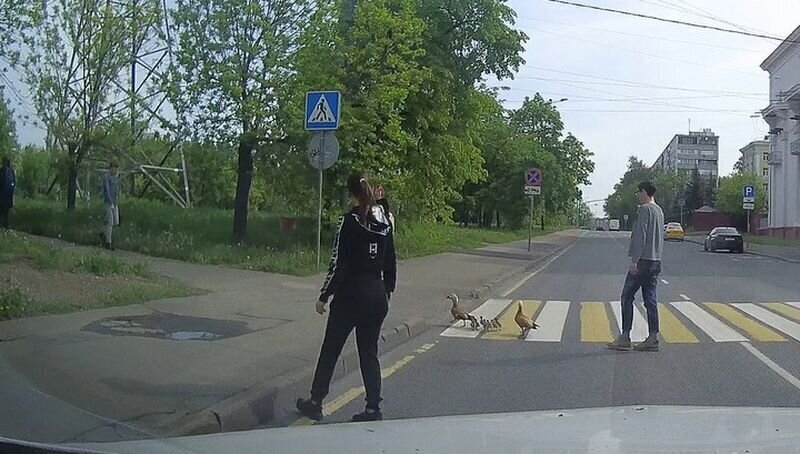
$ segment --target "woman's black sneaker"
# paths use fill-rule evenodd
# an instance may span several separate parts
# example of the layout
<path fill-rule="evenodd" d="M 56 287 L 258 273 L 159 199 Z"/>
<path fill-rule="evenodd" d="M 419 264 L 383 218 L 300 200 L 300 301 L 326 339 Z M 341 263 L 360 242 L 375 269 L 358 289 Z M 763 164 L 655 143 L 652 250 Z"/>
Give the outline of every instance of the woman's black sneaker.
<path fill-rule="evenodd" d="M 322 408 L 321 403 L 313 403 L 311 399 L 304 399 L 298 398 L 296 402 L 296 407 L 299 412 L 304 416 L 316 421 L 320 421 L 323 419 Z"/>
<path fill-rule="evenodd" d="M 380 410 L 375 410 L 367 409 L 365 411 L 355 415 L 352 417 L 352 421 L 355 422 L 381 421 L 383 418 L 382 414 Z"/>

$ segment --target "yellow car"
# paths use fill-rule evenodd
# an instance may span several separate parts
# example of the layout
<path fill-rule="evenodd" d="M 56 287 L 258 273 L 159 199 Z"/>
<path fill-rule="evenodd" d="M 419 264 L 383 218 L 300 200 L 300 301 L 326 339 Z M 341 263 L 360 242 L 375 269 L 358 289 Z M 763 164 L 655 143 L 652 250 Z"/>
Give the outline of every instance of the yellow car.
<path fill-rule="evenodd" d="M 665 227 L 665 241 L 675 240 L 680 241 L 684 241 L 685 234 L 683 229 L 680 223 L 668 223 Z"/>

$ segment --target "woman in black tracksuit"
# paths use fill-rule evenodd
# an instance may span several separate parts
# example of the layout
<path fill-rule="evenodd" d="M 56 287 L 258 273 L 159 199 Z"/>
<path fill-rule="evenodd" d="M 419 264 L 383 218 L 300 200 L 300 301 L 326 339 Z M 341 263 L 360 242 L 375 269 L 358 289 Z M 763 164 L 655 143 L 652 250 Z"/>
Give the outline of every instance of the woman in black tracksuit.
<path fill-rule="evenodd" d="M 348 188 L 352 209 L 340 219 L 334 241 L 329 271 L 316 306 L 317 313 L 323 314 L 329 298 L 333 296 L 326 331 L 312 385 L 310 399 L 297 399 L 297 408 L 303 415 L 318 421 L 322 419 L 322 402 L 328 393 L 335 366 L 345 343 L 351 332 L 355 327 L 360 366 L 367 400 L 365 411 L 353 416 L 353 421 L 373 421 L 383 419 L 380 409 L 381 395 L 381 374 L 378 356 L 378 341 L 383 321 L 388 311 L 388 303 L 396 284 L 396 261 L 392 227 L 382 207 L 376 204 L 372 190 L 364 175 L 355 173 L 348 178 Z"/>

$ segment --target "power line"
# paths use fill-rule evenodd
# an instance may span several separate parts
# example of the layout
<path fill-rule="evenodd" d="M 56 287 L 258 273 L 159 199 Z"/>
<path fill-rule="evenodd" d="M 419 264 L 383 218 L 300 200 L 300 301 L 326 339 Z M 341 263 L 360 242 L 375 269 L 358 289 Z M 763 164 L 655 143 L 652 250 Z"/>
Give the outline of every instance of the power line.
<path fill-rule="evenodd" d="M 737 113 L 733 111 L 720 111 L 710 110 L 706 111 L 690 110 L 619 110 L 597 110 L 591 109 L 587 110 L 579 109 L 560 109 L 559 112 L 572 112 L 595 113 L 705 113 L 703 112 L 712 113 L 720 112 L 725 113 Z M 742 111 L 738 113 L 744 115 L 746 111 Z"/>
<path fill-rule="evenodd" d="M 714 94 L 719 94 L 745 96 L 764 98 L 767 93 L 745 92 L 701 89 L 663 85 L 634 81 L 597 76 L 589 74 L 569 71 L 559 70 L 531 65 L 523 65 L 523 67 L 548 72 L 577 76 L 616 83 L 602 84 L 597 82 L 597 85 L 607 85 L 624 86 L 634 88 L 651 88 L 655 89 Z M 566 82 L 589 83 L 593 83 L 590 81 L 578 81 L 566 80 Z M 519 76 L 518 74 L 517 78 L 525 78 L 531 76 Z"/>
<path fill-rule="evenodd" d="M 747 32 L 743 31 L 689 22 L 664 18 L 645 14 L 597 6 L 563 0 L 547 0 L 547 1 L 560 4 L 582 8 L 590 9 L 618 14 L 647 19 L 702 29 L 718 31 L 733 34 L 796 44 L 800 42 L 764 34 Z"/>
<path fill-rule="evenodd" d="M 526 16 L 517 16 L 521 19 L 529 20 L 572 27 L 604 32 L 628 36 L 632 36 L 649 39 L 684 44 L 690 44 L 694 46 L 700 46 L 718 49 L 731 50 L 763 54 L 764 50 L 747 49 L 727 46 L 723 46 L 693 41 L 673 39 L 669 38 L 643 34 L 622 31 L 576 24 L 564 22 L 548 20 Z"/>
<path fill-rule="evenodd" d="M 730 72 L 737 73 L 753 77 L 763 77 L 763 75 L 751 72 L 738 70 L 730 68 L 702 63 L 694 61 L 675 58 L 646 52 L 615 45 L 600 42 L 579 38 L 572 36 L 535 28 L 531 28 L 541 33 L 550 34 L 556 36 L 577 41 L 584 42 L 598 46 L 621 50 L 654 58 L 677 62 L 684 64 L 710 68 Z"/>

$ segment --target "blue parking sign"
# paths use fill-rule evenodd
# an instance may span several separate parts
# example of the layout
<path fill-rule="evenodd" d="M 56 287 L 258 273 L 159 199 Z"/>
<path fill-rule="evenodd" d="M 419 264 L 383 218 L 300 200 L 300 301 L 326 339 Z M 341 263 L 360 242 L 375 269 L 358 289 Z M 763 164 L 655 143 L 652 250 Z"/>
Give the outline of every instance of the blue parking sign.
<path fill-rule="evenodd" d="M 756 195 L 756 191 L 755 187 L 751 185 L 748 185 L 743 187 L 743 196 L 747 198 L 754 198 Z"/>
<path fill-rule="evenodd" d="M 305 129 L 320 131 L 338 129 L 340 118 L 340 104 L 341 96 L 339 91 L 315 91 L 306 93 L 305 118 Z"/>

